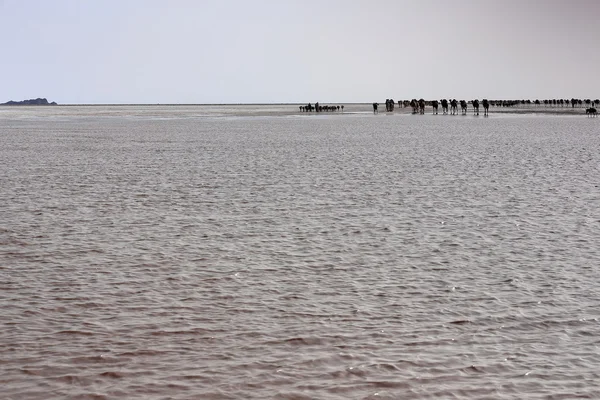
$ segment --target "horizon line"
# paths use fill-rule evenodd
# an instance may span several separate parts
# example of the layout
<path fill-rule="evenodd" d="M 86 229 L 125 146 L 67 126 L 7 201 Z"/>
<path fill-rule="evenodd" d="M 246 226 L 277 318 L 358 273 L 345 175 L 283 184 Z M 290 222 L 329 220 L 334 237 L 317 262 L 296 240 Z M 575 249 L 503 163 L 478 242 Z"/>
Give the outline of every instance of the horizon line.
<path fill-rule="evenodd" d="M 304 105 L 309 103 L 303 102 L 277 102 L 269 103 L 265 102 L 251 103 L 67 103 L 43 104 L 9 104 L 0 102 L 0 106 L 11 107 L 17 106 L 34 107 L 39 106 L 43 107 L 50 106 L 63 106 L 67 107 L 78 106 L 259 106 L 290 105 Z M 489 101 L 530 101 L 533 103 L 538 99 L 542 105 L 544 100 L 572 100 L 573 98 L 561 98 L 545 99 L 535 98 L 533 101 L 531 98 L 517 99 L 498 99 L 490 98 Z M 369 105 L 374 102 L 333 102 L 329 101 L 321 102 L 317 102 L 323 104 L 350 105 L 361 105 L 365 104 Z M 598 99 L 586 98 L 576 98 L 576 100 L 590 100 L 593 102 Z M 399 101 L 410 101 L 407 99 L 403 99 L 394 101 L 395 103 Z M 467 100 L 468 103 L 473 100 Z M 427 101 L 434 101 L 432 100 L 424 100 Z"/>

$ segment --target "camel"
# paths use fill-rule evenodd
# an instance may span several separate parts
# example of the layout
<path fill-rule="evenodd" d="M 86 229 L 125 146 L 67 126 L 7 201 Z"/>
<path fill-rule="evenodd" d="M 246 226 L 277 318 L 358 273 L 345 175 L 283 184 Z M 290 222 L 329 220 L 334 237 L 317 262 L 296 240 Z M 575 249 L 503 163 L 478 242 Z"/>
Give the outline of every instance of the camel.
<path fill-rule="evenodd" d="M 456 99 L 452 99 L 450 102 L 451 108 L 451 114 L 453 115 L 457 114 L 457 105 L 458 103 Z"/>
<path fill-rule="evenodd" d="M 480 100 L 476 99 L 472 101 L 473 107 L 474 115 L 479 115 L 479 101 Z"/>
<path fill-rule="evenodd" d="M 412 99 L 409 104 L 412 107 L 413 111 L 412 113 L 414 114 L 418 113 L 418 109 L 419 107 L 418 103 L 416 99 Z"/>
<path fill-rule="evenodd" d="M 378 103 L 374 102 L 376 103 L 371 104 L 373 105 L 373 110 L 374 114 L 377 113 L 378 113 Z"/>
<path fill-rule="evenodd" d="M 597 109 L 593 107 L 586 109 L 586 115 L 589 117 L 597 117 Z"/>
<path fill-rule="evenodd" d="M 489 106 L 489 101 L 487 99 L 483 99 L 482 102 L 482 103 L 484 110 L 484 116 L 488 116 Z"/>
<path fill-rule="evenodd" d="M 448 100 L 446 99 L 442 99 L 441 101 L 442 111 L 444 115 L 448 113 Z"/>
<path fill-rule="evenodd" d="M 385 101 L 386 107 L 386 112 L 392 112 L 394 111 L 394 107 L 395 103 L 393 99 L 386 99 L 386 103 Z"/>
<path fill-rule="evenodd" d="M 432 110 L 433 108 L 432 114 L 438 115 L 438 104 L 439 104 L 437 100 L 433 100 L 432 103 Z"/>
<path fill-rule="evenodd" d="M 467 113 L 467 109 L 468 105 L 466 101 L 465 100 L 461 100 L 460 102 L 462 115 L 466 115 Z"/>
<path fill-rule="evenodd" d="M 418 104 L 419 108 L 419 112 L 420 114 L 424 114 L 425 110 L 425 102 L 423 98 L 419 99 Z"/>

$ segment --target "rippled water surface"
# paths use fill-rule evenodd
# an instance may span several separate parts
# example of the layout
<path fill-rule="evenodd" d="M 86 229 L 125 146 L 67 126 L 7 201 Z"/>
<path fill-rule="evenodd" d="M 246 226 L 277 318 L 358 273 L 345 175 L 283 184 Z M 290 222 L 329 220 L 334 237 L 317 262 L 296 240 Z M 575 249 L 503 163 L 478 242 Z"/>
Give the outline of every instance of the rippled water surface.
<path fill-rule="evenodd" d="M 285 106 L 223 107 L 24 107 L 0 108 L 0 399 L 547 399 L 600 398 L 600 120 L 570 116 L 496 115 L 484 117 L 348 114 L 289 115 Z"/>

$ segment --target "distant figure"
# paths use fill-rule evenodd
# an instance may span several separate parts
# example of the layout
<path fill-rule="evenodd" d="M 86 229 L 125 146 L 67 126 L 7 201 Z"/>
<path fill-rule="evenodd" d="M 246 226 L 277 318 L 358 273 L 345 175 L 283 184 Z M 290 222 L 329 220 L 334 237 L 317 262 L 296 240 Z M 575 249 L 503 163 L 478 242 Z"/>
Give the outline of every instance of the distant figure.
<path fill-rule="evenodd" d="M 373 103 L 373 110 L 374 114 L 377 113 L 378 113 L 378 103 Z"/>
<path fill-rule="evenodd" d="M 597 117 L 597 109 L 593 107 L 586 109 L 586 115 L 589 117 Z"/>
<path fill-rule="evenodd" d="M 479 116 L 479 103 L 478 99 L 476 99 L 472 101 L 473 108 L 474 114 L 475 115 Z"/>
<path fill-rule="evenodd" d="M 418 106 L 418 101 L 416 99 L 412 99 L 410 102 L 410 106 L 412 107 L 413 112 L 411 113 L 416 114 L 418 113 L 419 104 Z"/>
<path fill-rule="evenodd" d="M 433 100 L 432 103 L 432 114 L 438 115 L 438 104 L 439 104 L 437 100 Z"/>
<path fill-rule="evenodd" d="M 394 107 L 395 103 L 393 99 L 386 99 L 385 105 L 386 107 L 386 112 L 392 112 L 394 111 Z"/>
<path fill-rule="evenodd" d="M 448 112 L 448 100 L 446 99 L 442 99 L 441 101 L 442 111 L 445 116 Z"/>
<path fill-rule="evenodd" d="M 341 109 L 343 113 L 344 110 L 344 105 L 341 105 Z"/>
<path fill-rule="evenodd" d="M 418 104 L 419 108 L 419 112 L 420 114 L 424 114 L 425 112 L 425 100 L 421 98 L 420 100 L 419 98 Z"/>
<path fill-rule="evenodd" d="M 484 109 L 484 116 L 488 116 L 489 106 L 489 101 L 487 99 L 483 99 L 482 101 L 482 105 Z"/>
<path fill-rule="evenodd" d="M 467 106 L 468 106 L 466 101 L 465 100 L 461 100 L 460 103 L 461 107 L 462 115 L 466 115 L 467 113 Z"/>
<path fill-rule="evenodd" d="M 451 109 L 451 113 L 452 115 L 456 115 L 457 114 L 457 110 L 458 102 L 456 99 L 452 99 L 450 102 Z"/>
<path fill-rule="evenodd" d="M 309 104 L 306 106 L 307 111 L 311 112 L 313 109 L 313 105 L 312 107 L 311 103 L 307 103 Z"/>
<path fill-rule="evenodd" d="M 316 112 L 320 112 L 321 110 L 321 109 L 318 102 L 316 102 L 315 105 L 315 110 Z"/>

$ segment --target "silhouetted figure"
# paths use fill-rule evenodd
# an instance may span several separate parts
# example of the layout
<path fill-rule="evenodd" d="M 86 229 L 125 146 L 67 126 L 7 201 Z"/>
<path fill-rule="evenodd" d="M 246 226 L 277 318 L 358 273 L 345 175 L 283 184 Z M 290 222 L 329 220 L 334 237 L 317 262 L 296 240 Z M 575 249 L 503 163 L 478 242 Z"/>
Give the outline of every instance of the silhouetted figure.
<path fill-rule="evenodd" d="M 465 100 L 461 100 L 460 103 L 461 107 L 462 115 L 466 115 L 467 113 L 467 109 L 468 105 L 466 101 Z"/>
<path fill-rule="evenodd" d="M 473 108 L 474 114 L 475 115 L 479 116 L 479 103 L 478 99 L 476 99 L 472 101 Z"/>
<path fill-rule="evenodd" d="M 489 103 L 487 99 L 483 99 L 482 101 L 482 105 L 484 109 L 484 116 L 488 116 L 489 107 Z"/>
<path fill-rule="evenodd" d="M 597 109 L 593 107 L 586 109 L 586 115 L 589 117 L 597 117 Z"/>
<path fill-rule="evenodd" d="M 457 114 L 458 102 L 456 99 L 452 99 L 450 102 L 451 111 L 451 115 L 455 115 Z"/>
<path fill-rule="evenodd" d="M 419 108 L 419 112 L 420 114 L 424 114 L 425 112 L 425 103 L 424 99 L 420 98 L 418 102 Z"/>
<path fill-rule="evenodd" d="M 439 104 L 437 100 L 433 100 L 432 103 L 432 114 L 438 115 L 438 106 Z"/>
<path fill-rule="evenodd" d="M 344 105 L 341 105 L 341 109 L 343 113 L 344 110 Z"/>
<path fill-rule="evenodd" d="M 417 114 L 418 112 L 419 104 L 418 106 L 418 101 L 416 99 L 412 99 L 410 102 L 410 105 L 413 111 L 412 112 L 413 114 Z"/>
<path fill-rule="evenodd" d="M 441 101 L 442 111 L 444 115 L 448 113 L 448 100 L 446 99 L 442 99 Z"/>
<path fill-rule="evenodd" d="M 374 114 L 377 113 L 378 113 L 378 103 L 374 102 L 376 103 L 373 103 L 373 110 Z"/>
<path fill-rule="evenodd" d="M 393 99 L 386 99 L 385 106 L 386 104 L 386 112 L 393 112 L 394 110 L 395 103 Z"/>

